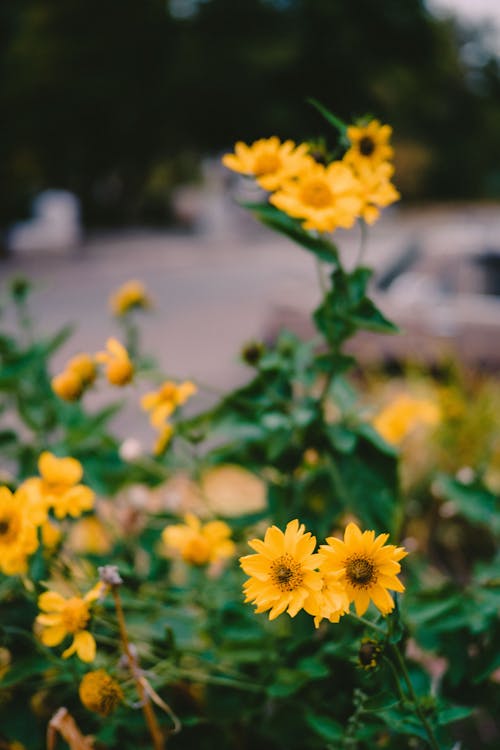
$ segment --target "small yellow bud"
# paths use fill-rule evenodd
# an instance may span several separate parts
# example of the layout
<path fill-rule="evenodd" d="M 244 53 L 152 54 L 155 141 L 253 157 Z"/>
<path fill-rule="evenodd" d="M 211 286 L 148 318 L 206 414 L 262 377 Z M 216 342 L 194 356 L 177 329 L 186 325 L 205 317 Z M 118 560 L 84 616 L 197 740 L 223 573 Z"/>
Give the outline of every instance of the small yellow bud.
<path fill-rule="evenodd" d="M 75 401 L 79 399 L 84 389 L 84 383 L 77 373 L 71 370 L 66 370 L 52 378 L 51 385 L 53 390 L 59 398 L 68 401 Z"/>
<path fill-rule="evenodd" d="M 108 380 L 112 385 L 121 386 L 127 385 L 132 380 L 134 372 L 134 368 L 131 362 L 125 359 L 116 359 L 111 361 L 110 361 L 106 368 L 106 376 Z"/>
<path fill-rule="evenodd" d="M 123 699 L 123 693 L 118 683 L 103 669 L 88 672 L 83 678 L 80 684 L 79 691 L 80 700 L 87 709 L 96 713 L 102 716 L 107 716 L 111 714 Z"/>

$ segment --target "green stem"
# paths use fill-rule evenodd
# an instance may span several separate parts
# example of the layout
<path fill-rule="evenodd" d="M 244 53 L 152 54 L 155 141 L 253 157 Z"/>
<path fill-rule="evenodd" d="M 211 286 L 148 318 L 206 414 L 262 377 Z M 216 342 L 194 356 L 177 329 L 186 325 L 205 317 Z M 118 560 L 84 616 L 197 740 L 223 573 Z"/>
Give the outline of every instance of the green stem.
<path fill-rule="evenodd" d="M 385 638 L 388 636 L 385 630 L 379 626 L 361 616 L 357 615 L 353 613 L 349 613 L 350 616 L 365 626 L 372 629 Z"/>
<path fill-rule="evenodd" d="M 383 659 L 386 665 L 388 665 L 393 676 L 397 694 L 402 705 L 406 702 L 406 697 L 402 689 L 398 673 L 392 661 L 383 655 Z"/>
<path fill-rule="evenodd" d="M 319 286 L 322 294 L 324 297 L 328 291 L 328 285 L 324 275 L 324 269 L 322 264 L 320 260 L 316 258 L 316 267 Z"/>
<path fill-rule="evenodd" d="M 358 256 L 356 264 L 356 268 L 357 267 L 361 266 L 364 256 L 366 250 L 368 234 L 368 230 L 366 222 L 362 218 L 359 221 L 361 233 L 359 250 L 358 251 Z"/>
<path fill-rule="evenodd" d="M 411 700 L 414 704 L 416 713 L 426 732 L 427 733 L 430 747 L 434 750 L 440 750 L 438 743 L 433 730 L 424 713 L 421 708 L 419 701 L 414 689 L 403 657 L 397 645 L 392 644 L 391 647 L 397 661 L 398 665 L 406 684 Z"/>

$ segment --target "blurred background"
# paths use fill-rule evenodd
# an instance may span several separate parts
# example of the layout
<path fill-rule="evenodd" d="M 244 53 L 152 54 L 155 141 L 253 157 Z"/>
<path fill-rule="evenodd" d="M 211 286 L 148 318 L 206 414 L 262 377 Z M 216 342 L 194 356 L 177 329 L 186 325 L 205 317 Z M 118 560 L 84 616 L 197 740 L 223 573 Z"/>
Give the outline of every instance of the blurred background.
<path fill-rule="evenodd" d="M 145 325 L 146 346 L 160 350 L 161 362 L 172 374 L 205 378 L 218 387 L 226 387 L 245 377 L 236 355 L 244 337 L 270 338 L 284 324 L 307 335 L 307 315 L 318 296 L 315 270 L 303 252 L 258 226 L 236 204 L 251 194 L 243 181 L 220 166 L 220 156 L 238 141 L 274 135 L 299 140 L 320 138 L 329 128 L 306 99 L 313 96 L 348 122 L 368 112 L 393 126 L 396 157 L 396 183 L 404 198 L 373 228 L 366 263 L 376 266 L 376 295 L 383 310 L 399 322 L 407 335 L 384 342 L 373 337 L 359 344 L 368 359 L 418 356 L 431 363 L 444 352 L 478 368 L 496 369 L 499 365 L 500 291 L 500 7 L 495 0 L 178 0 L 11 0 L 0 5 L 0 105 L 3 113 L 0 146 L 0 282 L 21 271 L 39 282 L 35 305 L 41 328 L 54 328 L 70 319 L 78 324 L 78 349 L 97 349 L 114 325 L 104 321 L 108 293 L 129 278 L 140 278 L 149 287 L 158 311 Z M 358 236 L 336 234 L 346 254 L 354 252 Z"/>

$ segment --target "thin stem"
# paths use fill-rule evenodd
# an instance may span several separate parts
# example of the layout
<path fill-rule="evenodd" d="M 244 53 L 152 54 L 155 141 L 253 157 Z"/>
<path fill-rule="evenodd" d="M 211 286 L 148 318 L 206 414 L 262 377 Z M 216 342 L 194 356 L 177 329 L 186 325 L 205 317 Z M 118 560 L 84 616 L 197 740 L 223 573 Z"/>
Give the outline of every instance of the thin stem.
<path fill-rule="evenodd" d="M 351 617 L 364 625 L 372 629 L 381 635 L 386 638 L 387 634 L 384 629 L 372 622 L 368 620 L 361 616 L 357 615 L 353 613 L 348 613 Z"/>
<path fill-rule="evenodd" d="M 366 223 L 362 218 L 359 221 L 361 233 L 360 242 L 358 253 L 358 259 L 357 257 L 356 267 L 358 267 L 362 264 L 367 245 L 368 233 L 368 228 Z"/>
<path fill-rule="evenodd" d="M 388 666 L 393 676 L 397 694 L 401 703 L 404 704 L 406 700 L 406 697 L 403 692 L 400 681 L 399 676 L 395 667 L 393 663 L 390 659 L 383 655 L 383 660 Z"/>
<path fill-rule="evenodd" d="M 117 586 L 112 586 L 112 593 L 114 600 L 122 645 L 128 660 L 130 670 L 134 680 L 146 723 L 152 738 L 154 750 L 163 750 L 165 746 L 165 742 L 164 737 L 160 729 L 149 698 L 140 679 L 138 660 L 132 652 L 126 628 L 124 615 L 120 597 Z"/>
<path fill-rule="evenodd" d="M 327 282 L 324 275 L 324 269 L 322 264 L 320 260 L 316 258 L 316 267 L 319 286 L 322 294 L 324 297 L 328 291 L 328 287 Z"/>
<path fill-rule="evenodd" d="M 428 736 L 429 743 L 433 750 L 440 750 L 438 743 L 433 730 L 424 713 L 422 710 L 415 692 L 403 657 L 397 645 L 392 644 L 392 650 L 395 656 L 404 679 L 412 702 L 414 704 L 416 713 L 424 728 Z"/>

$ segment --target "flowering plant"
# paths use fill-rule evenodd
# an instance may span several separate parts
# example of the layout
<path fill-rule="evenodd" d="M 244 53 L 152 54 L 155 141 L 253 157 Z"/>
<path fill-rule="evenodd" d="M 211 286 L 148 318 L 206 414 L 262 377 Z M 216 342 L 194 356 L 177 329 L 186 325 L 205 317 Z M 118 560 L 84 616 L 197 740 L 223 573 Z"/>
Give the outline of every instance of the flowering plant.
<path fill-rule="evenodd" d="M 71 747 L 164 748 L 228 748 L 255 745 L 265 748 L 447 748 L 484 735 L 484 747 L 494 748 L 497 704 L 494 642 L 498 605 L 494 551 L 499 528 L 494 519 L 495 499 L 490 458 L 469 477 L 435 465 L 400 490 L 398 445 L 418 434 L 428 444 L 446 446 L 459 428 L 449 427 L 445 397 L 406 397 L 370 411 L 356 391 L 355 359 L 345 346 L 357 331 L 397 332 L 369 297 L 370 270 L 360 264 L 366 249 L 367 226 L 399 196 L 393 182 L 391 129 L 368 117 L 350 126 L 316 104 L 337 135 L 333 149 L 271 138 L 237 146 L 223 161 L 229 169 L 255 180 L 268 195 L 263 202 L 247 206 L 259 220 L 309 252 L 318 267 L 322 298 L 312 317 L 318 336 L 305 342 L 283 331 L 272 345 L 252 341 L 241 352 L 253 372 L 250 382 L 228 394 L 206 411 L 186 414 L 202 384 L 176 381 L 141 355 L 137 315 L 151 306 L 146 288 L 135 280 L 113 294 L 111 308 L 123 330 L 99 351 L 71 357 L 62 373 L 49 375 L 49 358 L 67 334 L 33 343 L 24 286 L 18 280 L 10 290 L 21 323 L 19 339 L 0 338 L 0 394 L 3 410 L 14 409 L 26 429 L 0 432 L 10 471 L 0 487 L 0 742 L 37 750 L 60 733 Z M 93 414 L 84 404 L 88 392 L 97 387 L 116 388 L 138 401 L 157 436 L 149 453 L 121 445 L 108 426 L 117 405 Z M 359 231 L 360 257 L 345 262 L 330 234 L 340 227 Z M 444 545 L 449 530 L 450 506 L 464 538 L 478 540 L 465 559 L 459 544 Z M 149 381 L 141 399 L 132 389 Z"/>

